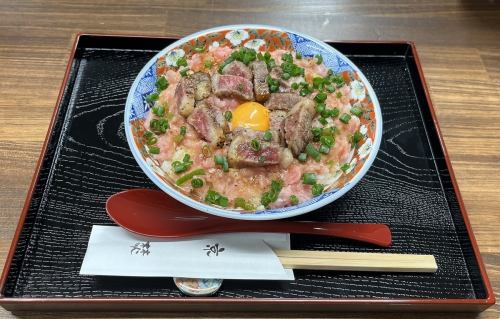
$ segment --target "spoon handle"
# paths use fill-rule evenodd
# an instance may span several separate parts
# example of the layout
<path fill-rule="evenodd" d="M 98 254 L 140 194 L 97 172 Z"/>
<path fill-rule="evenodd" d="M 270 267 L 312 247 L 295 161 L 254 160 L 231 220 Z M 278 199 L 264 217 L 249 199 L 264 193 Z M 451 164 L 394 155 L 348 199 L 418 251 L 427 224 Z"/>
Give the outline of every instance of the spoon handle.
<path fill-rule="evenodd" d="M 369 243 L 384 247 L 389 247 L 392 242 L 391 232 L 388 226 L 384 224 L 376 224 L 336 223 L 287 221 L 266 221 L 264 222 L 257 222 L 226 224 L 224 228 L 225 232 L 229 231 L 256 232 L 277 232 L 314 235 L 330 236 L 355 240 Z"/>

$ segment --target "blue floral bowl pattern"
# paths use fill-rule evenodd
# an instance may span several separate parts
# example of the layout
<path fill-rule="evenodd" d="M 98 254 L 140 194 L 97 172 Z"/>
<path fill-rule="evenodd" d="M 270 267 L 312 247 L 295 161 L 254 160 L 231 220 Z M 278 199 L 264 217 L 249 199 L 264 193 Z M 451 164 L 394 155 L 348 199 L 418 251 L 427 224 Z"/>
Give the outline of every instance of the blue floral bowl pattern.
<path fill-rule="evenodd" d="M 332 202 L 342 196 L 361 180 L 372 164 L 378 151 L 382 136 L 382 118 L 379 103 L 371 85 L 358 68 L 345 56 L 327 44 L 312 37 L 278 27 L 259 25 L 233 25 L 219 27 L 198 32 L 177 41 L 161 51 L 150 60 L 139 73 L 130 90 L 126 101 L 124 121 L 127 140 L 133 155 L 141 168 L 152 181 L 161 189 L 171 196 L 183 203 L 204 212 L 228 218 L 252 220 L 265 220 L 286 218 L 310 212 Z M 321 54 L 326 67 L 339 74 L 345 73 L 350 74 L 363 88 L 367 95 L 364 99 L 372 109 L 371 117 L 364 119 L 365 123 L 360 130 L 365 139 L 350 163 L 349 179 L 339 188 L 335 188 L 311 199 L 294 206 L 256 211 L 252 213 L 212 206 L 196 200 L 179 191 L 176 187 L 161 177 L 161 167 L 140 150 L 135 135 L 137 130 L 133 124 L 146 117 L 150 111 L 150 107 L 145 98 L 155 91 L 159 61 L 168 66 L 169 60 L 179 56 L 188 55 L 201 38 L 205 40 L 207 45 L 228 45 L 234 47 L 242 44 L 257 50 L 263 46 L 271 51 L 277 48 L 277 44 L 283 49 L 292 49 L 306 57 L 310 57 Z"/>

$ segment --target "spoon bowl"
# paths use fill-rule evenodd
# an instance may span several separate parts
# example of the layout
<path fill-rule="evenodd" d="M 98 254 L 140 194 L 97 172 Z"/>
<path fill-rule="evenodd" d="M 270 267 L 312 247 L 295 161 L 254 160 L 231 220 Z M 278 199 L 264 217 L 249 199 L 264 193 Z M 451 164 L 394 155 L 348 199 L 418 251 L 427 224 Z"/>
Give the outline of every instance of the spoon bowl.
<path fill-rule="evenodd" d="M 361 241 L 384 247 L 390 246 L 392 241 L 390 229 L 385 224 L 364 224 L 342 223 L 309 222 L 280 220 L 272 221 L 250 221 L 231 219 L 205 214 L 179 202 L 163 192 L 149 189 L 133 189 L 114 194 L 106 201 L 106 210 L 111 219 L 122 227 L 134 233 L 146 236 L 165 238 L 177 238 L 219 233 L 242 232 L 271 232 L 304 234 L 330 236 Z"/>

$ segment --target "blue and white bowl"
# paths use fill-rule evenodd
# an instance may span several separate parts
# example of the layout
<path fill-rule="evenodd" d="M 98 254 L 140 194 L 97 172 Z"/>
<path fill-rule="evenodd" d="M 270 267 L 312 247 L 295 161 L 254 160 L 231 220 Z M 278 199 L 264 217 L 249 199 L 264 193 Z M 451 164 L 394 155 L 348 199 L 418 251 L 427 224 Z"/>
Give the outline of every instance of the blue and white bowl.
<path fill-rule="evenodd" d="M 342 196 L 361 180 L 372 164 L 378 152 L 382 136 L 382 118 L 379 103 L 371 85 L 359 69 L 346 57 L 332 47 L 323 42 L 303 34 L 278 27 L 259 25 L 230 25 L 204 30 L 178 40 L 155 55 L 142 69 L 135 80 L 130 90 L 126 101 L 124 122 L 127 140 L 133 155 L 140 167 L 153 182 L 162 190 L 179 201 L 201 211 L 223 217 L 250 220 L 266 220 L 286 218 L 310 212 L 334 201 Z M 137 136 L 141 121 L 146 118 L 151 108 L 144 98 L 154 92 L 157 78 L 157 69 L 163 67 L 167 68 L 181 56 L 189 56 L 194 48 L 201 46 L 210 46 L 249 47 L 257 50 L 292 49 L 309 58 L 321 53 L 325 65 L 334 72 L 349 77 L 356 86 L 351 92 L 356 91 L 369 111 L 361 120 L 360 132 L 364 135 L 360 145 L 352 154 L 351 166 L 346 172 L 345 183 L 311 199 L 294 206 L 280 208 L 259 210 L 252 213 L 212 206 L 192 198 L 183 193 L 167 178 L 162 177 L 162 167 L 145 150 Z"/>

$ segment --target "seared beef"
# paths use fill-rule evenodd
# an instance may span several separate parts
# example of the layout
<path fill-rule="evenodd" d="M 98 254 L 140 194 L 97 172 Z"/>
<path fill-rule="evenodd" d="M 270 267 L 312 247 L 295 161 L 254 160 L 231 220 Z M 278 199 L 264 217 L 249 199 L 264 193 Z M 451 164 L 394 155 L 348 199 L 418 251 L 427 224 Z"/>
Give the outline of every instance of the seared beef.
<path fill-rule="evenodd" d="M 298 156 L 304 149 L 307 144 L 312 138 L 311 125 L 315 112 L 315 103 L 311 100 L 306 98 L 296 104 L 290 111 L 285 119 L 284 125 L 285 133 L 285 139 L 289 149 L 290 149 L 295 156 Z"/>
<path fill-rule="evenodd" d="M 249 67 L 247 66 L 243 63 L 239 61 L 233 61 L 225 66 L 222 70 L 222 74 L 227 75 L 231 75 L 243 77 L 251 81 L 252 79 L 252 73 Z"/>
<path fill-rule="evenodd" d="M 281 145 L 285 146 L 284 129 L 284 121 L 287 114 L 287 112 L 283 110 L 274 110 L 269 113 L 270 122 L 270 126 L 271 130 L 275 131 L 277 134 L 278 139 Z"/>
<path fill-rule="evenodd" d="M 174 98 L 178 108 L 180 114 L 185 117 L 189 116 L 192 112 L 194 108 L 195 98 L 193 81 L 188 77 L 184 77 L 178 84 L 175 91 Z"/>
<path fill-rule="evenodd" d="M 255 151 L 251 146 L 252 138 L 244 135 L 238 135 L 233 138 L 228 150 L 228 158 L 230 166 L 236 168 L 247 167 L 264 166 L 280 164 L 282 153 L 282 149 L 277 143 L 271 142 L 267 142 L 260 140 L 260 151 Z"/>
<path fill-rule="evenodd" d="M 297 94 L 293 93 L 271 93 L 269 100 L 264 105 L 270 110 L 283 110 L 287 111 L 291 110 L 294 105 L 303 100 L 307 99 Z"/>
<path fill-rule="evenodd" d="M 253 86 L 251 82 L 247 79 L 239 76 L 229 75 L 221 75 L 216 73 L 212 77 L 212 89 L 214 94 L 219 97 L 232 97 L 237 98 L 248 101 L 253 100 L 254 96 L 253 91 Z"/>
<path fill-rule="evenodd" d="M 211 92 L 211 80 L 209 74 L 201 72 L 197 72 L 190 76 L 190 79 L 194 82 L 194 86 L 195 100 L 198 101 L 206 98 L 210 96 Z"/>
<path fill-rule="evenodd" d="M 192 112 L 195 105 L 195 101 L 201 100 L 211 95 L 211 84 L 210 77 L 208 74 L 201 72 L 197 72 L 192 75 L 182 78 L 178 85 L 177 85 L 174 97 L 180 114 L 185 117 L 189 116 Z"/>
<path fill-rule="evenodd" d="M 216 122 L 217 115 L 217 111 L 204 101 L 199 101 L 193 111 L 187 119 L 188 123 L 193 126 L 196 131 L 201 137 L 212 145 L 219 145 L 223 143 L 225 138 L 222 127 Z"/>
<path fill-rule="evenodd" d="M 253 80 L 255 97 L 258 102 L 262 102 L 266 101 L 269 97 L 270 93 L 268 84 L 266 79 L 269 73 L 267 67 L 266 63 L 263 61 L 256 61 L 251 64 L 254 76 Z"/>

